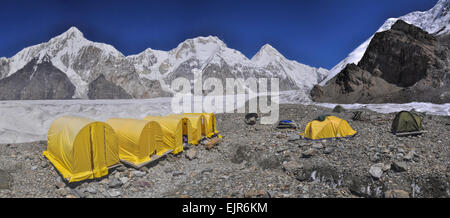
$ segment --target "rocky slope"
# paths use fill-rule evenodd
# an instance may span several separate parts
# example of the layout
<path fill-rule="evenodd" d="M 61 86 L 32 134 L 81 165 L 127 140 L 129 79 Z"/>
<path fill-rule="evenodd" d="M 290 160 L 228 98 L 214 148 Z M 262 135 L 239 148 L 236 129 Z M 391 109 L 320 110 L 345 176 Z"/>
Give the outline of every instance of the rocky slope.
<path fill-rule="evenodd" d="M 422 124 L 428 132 L 418 137 L 397 137 L 388 132 L 395 114 L 380 114 L 367 110 L 363 110 L 368 121 L 352 121 L 353 110 L 335 114 L 331 109 L 309 105 L 280 105 L 280 119 L 292 119 L 300 125 L 299 130 L 280 130 L 271 125 L 261 125 L 247 126 L 244 121 L 244 114 L 217 114 L 218 128 L 224 139 L 220 144 L 208 150 L 205 145 L 194 147 L 176 156 L 169 156 L 152 165 L 147 166 L 139 170 L 122 166 L 115 169 L 106 177 L 72 185 L 65 184 L 49 161 L 41 155 L 46 148 L 45 142 L 39 142 L 20 144 L 0 144 L 0 197 L 55 197 L 59 198 L 80 197 L 90 198 L 179 197 L 235 197 L 314 198 L 335 197 L 339 198 L 360 197 L 411 197 L 418 198 L 441 197 L 450 198 L 449 148 L 450 140 L 450 121 L 448 117 L 420 114 L 423 118 Z M 354 138 L 318 141 L 313 142 L 301 139 L 297 133 L 301 132 L 308 122 L 323 114 L 336 115 L 347 120 L 358 133 Z"/>
<path fill-rule="evenodd" d="M 77 28 L 73 27 L 64 33 L 44 43 L 26 48 L 10 58 L 0 58 L 0 79 L 4 79 L 12 75 L 35 59 L 41 60 L 45 57 L 49 57 L 52 64 L 58 69 L 66 74 L 70 81 L 75 87 L 73 98 L 89 98 L 91 83 L 102 75 L 108 81 L 124 90 L 127 95 L 112 95 L 107 93 L 109 89 L 102 90 L 97 88 L 96 92 L 103 97 L 119 98 L 131 96 L 133 98 L 145 98 L 169 96 L 173 94 L 171 83 L 175 78 L 184 77 L 193 81 L 195 72 L 202 73 L 204 78 L 213 77 L 221 79 L 225 87 L 225 78 L 280 78 L 280 90 L 302 90 L 306 99 L 307 92 L 316 84 L 322 80 L 328 71 L 321 68 L 317 69 L 297 62 L 288 60 L 272 47 L 268 45 L 263 46 L 259 52 L 250 60 L 238 51 L 227 47 L 225 43 L 216 37 L 200 37 L 186 40 L 170 51 L 163 51 L 148 49 L 137 55 L 125 56 L 110 45 L 89 41 L 83 35 Z"/>
<path fill-rule="evenodd" d="M 450 27 L 449 25 L 450 21 L 450 13 L 448 13 L 450 9 L 450 0 L 439 0 L 435 6 L 429 10 L 424 12 L 418 11 L 407 14 L 398 18 L 388 18 L 385 22 L 376 32 L 382 32 L 388 30 L 396 21 L 400 19 L 410 24 L 417 26 L 431 34 L 436 35 L 448 35 Z M 356 64 L 360 61 L 373 37 L 373 35 L 353 51 L 343 60 L 330 70 L 328 76 L 319 84 L 322 86 L 334 77 L 340 72 L 349 64 Z"/>
<path fill-rule="evenodd" d="M 45 56 L 41 61 L 36 58 L 31 61 L 21 69 L 9 77 L 0 80 L 0 100 L 24 100 L 47 99 L 71 99 L 75 91 L 75 86 L 70 81 L 66 74 L 52 65 L 48 56 Z"/>
<path fill-rule="evenodd" d="M 352 64 L 347 65 L 341 72 L 323 86 L 316 85 L 311 92 L 312 100 L 319 102 L 348 103 L 404 103 L 413 101 L 439 103 L 450 103 L 450 73 L 450 51 L 447 37 L 436 37 L 415 26 L 409 24 L 399 19 L 389 30 L 375 34 L 370 43 L 363 57 L 358 65 Z"/>

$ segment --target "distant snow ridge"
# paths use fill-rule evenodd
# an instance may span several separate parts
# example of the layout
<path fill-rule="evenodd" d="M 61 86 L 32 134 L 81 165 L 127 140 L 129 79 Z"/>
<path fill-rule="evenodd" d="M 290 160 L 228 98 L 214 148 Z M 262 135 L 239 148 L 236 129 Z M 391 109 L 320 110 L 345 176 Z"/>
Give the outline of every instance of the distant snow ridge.
<path fill-rule="evenodd" d="M 315 68 L 287 59 L 271 46 L 267 44 L 250 60 L 239 51 L 227 47 L 227 45 L 216 36 L 199 37 L 186 40 L 170 51 L 156 50 L 149 48 L 136 55 L 125 56 L 110 45 L 90 41 L 84 38 L 83 34 L 75 27 L 71 27 L 69 30 L 47 42 L 26 48 L 10 58 L 0 58 L 0 79 L 10 76 L 37 56 L 40 60 L 46 56 L 50 58 L 53 65 L 65 73 L 76 88 L 74 98 L 87 98 L 89 84 L 103 74 L 106 79 L 120 86 L 129 94 L 135 98 L 143 98 L 154 97 L 150 89 L 161 88 L 167 92 L 173 92 L 170 88 L 171 80 L 182 76 L 193 81 L 194 72 L 202 72 L 203 78 L 216 77 L 225 82 L 225 78 L 279 78 L 280 90 L 300 90 L 301 95 L 307 96 L 310 89 L 325 77 L 328 71 L 322 68 Z M 148 85 L 150 81 L 160 81 L 162 87 Z"/>
<path fill-rule="evenodd" d="M 185 76 L 191 79 L 193 78 L 192 72 L 201 71 L 204 76 L 213 76 L 220 79 L 231 78 L 239 78 L 262 77 L 269 78 L 276 77 L 280 79 L 281 89 L 285 90 L 300 89 L 305 89 L 305 93 L 311 89 L 311 88 L 326 76 L 328 70 L 321 68 L 318 69 L 287 59 L 271 46 L 267 44 L 263 46 L 257 54 L 250 60 L 240 52 L 227 47 L 225 43 L 215 36 L 210 36 L 189 39 L 181 43 L 175 48 L 167 52 L 157 50 L 147 49 L 140 54 L 128 56 L 127 59 L 133 63 L 140 76 L 152 80 L 161 79 L 168 83 L 173 79 L 181 76 Z"/>
<path fill-rule="evenodd" d="M 403 20 L 408 23 L 417 26 L 431 34 L 435 34 L 440 35 L 449 33 L 450 23 L 450 0 L 439 0 L 435 6 L 431 9 L 427 11 L 423 12 L 413 12 L 398 18 L 390 18 L 375 32 L 381 32 L 390 29 L 393 24 L 399 19 Z M 338 74 L 348 64 L 353 63 L 357 64 L 362 58 L 373 36 L 373 34 L 371 37 L 359 46 L 353 51 L 343 60 L 330 70 L 328 75 L 320 84 L 322 87 L 328 81 Z"/>

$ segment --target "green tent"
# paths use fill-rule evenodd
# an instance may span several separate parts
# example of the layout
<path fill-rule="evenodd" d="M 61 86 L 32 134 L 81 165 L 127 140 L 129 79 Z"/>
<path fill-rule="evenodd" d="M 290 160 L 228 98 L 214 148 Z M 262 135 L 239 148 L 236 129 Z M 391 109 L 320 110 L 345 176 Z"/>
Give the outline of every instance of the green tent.
<path fill-rule="evenodd" d="M 392 125 L 392 132 L 395 134 L 399 133 L 418 132 L 422 131 L 421 118 L 417 115 L 411 112 L 407 111 L 402 111 L 398 113 L 397 114 L 394 119 Z"/>
<path fill-rule="evenodd" d="M 337 113 L 341 113 L 346 111 L 345 108 L 340 105 L 337 105 L 333 110 L 333 112 Z"/>

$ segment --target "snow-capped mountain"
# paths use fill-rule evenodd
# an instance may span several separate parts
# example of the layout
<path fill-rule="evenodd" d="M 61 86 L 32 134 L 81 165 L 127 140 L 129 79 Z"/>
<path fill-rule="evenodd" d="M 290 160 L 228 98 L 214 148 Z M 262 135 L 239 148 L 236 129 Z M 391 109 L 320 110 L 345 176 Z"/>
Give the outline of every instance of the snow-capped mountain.
<path fill-rule="evenodd" d="M 152 80 L 160 80 L 164 89 L 170 91 L 169 87 L 172 80 L 178 77 L 184 77 L 193 80 L 194 74 L 193 72 L 197 70 L 203 72 L 203 77 L 210 76 L 205 70 L 209 65 L 222 66 L 220 61 L 224 61 L 229 66 L 225 70 L 218 75 L 214 75 L 216 78 L 223 79 L 227 77 L 237 77 L 237 75 L 231 75 L 226 72 L 234 70 L 230 67 L 248 66 L 252 64 L 243 54 L 236 50 L 228 48 L 225 43 L 216 37 L 212 36 L 200 37 L 188 39 L 181 43 L 175 48 L 169 51 L 164 51 L 148 49 L 141 53 L 136 55 L 131 55 L 126 58 L 135 65 L 136 70 L 142 78 L 146 78 Z"/>
<path fill-rule="evenodd" d="M 252 77 L 257 78 L 262 77 L 269 78 L 276 77 L 280 79 L 280 90 L 306 89 L 310 89 L 321 80 L 328 71 L 322 68 L 318 69 L 294 61 L 288 60 L 270 45 L 263 46 L 259 52 L 250 60 L 240 52 L 234 49 L 228 48 L 226 44 L 218 38 L 214 36 L 200 37 L 186 40 L 173 49 L 167 52 L 158 50 L 148 49 L 137 55 L 132 55 L 127 57 L 134 65 L 141 77 L 153 80 L 158 79 L 164 81 L 163 87 L 167 87 L 174 78 L 183 77 L 193 80 L 195 71 L 202 71 L 203 78 L 210 77 L 215 77 L 220 79 L 231 78 L 247 78 Z"/>
<path fill-rule="evenodd" d="M 108 80 L 121 87 L 128 93 L 135 98 L 152 97 L 145 83 L 141 81 L 132 64 L 127 60 L 125 56 L 110 45 L 90 41 L 84 38 L 83 34 L 76 27 L 71 27 L 69 30 L 47 42 L 26 48 L 22 50 L 11 58 L 2 58 L 0 61 L 0 78 L 9 77 L 23 67 L 32 60 L 36 58 L 40 60 L 45 57 L 50 57 L 51 63 L 62 72 L 66 73 L 71 82 L 76 88 L 73 98 L 88 98 L 88 87 L 90 83 L 102 75 Z"/>
<path fill-rule="evenodd" d="M 427 11 L 423 12 L 413 12 L 398 18 L 390 18 L 375 32 L 380 32 L 388 30 L 396 21 L 400 19 L 410 24 L 417 26 L 431 34 L 439 35 L 448 34 L 450 31 L 450 0 L 439 0 L 435 6 L 431 9 Z M 373 35 L 359 46 L 352 52 L 343 60 L 330 70 L 328 76 L 319 84 L 322 86 L 331 79 L 344 69 L 347 64 L 355 63 L 356 64 L 360 61 L 364 54 L 369 44 L 373 37 Z"/>
<path fill-rule="evenodd" d="M 251 60 L 256 66 L 261 67 L 265 69 L 270 72 L 283 72 L 286 77 L 292 78 L 299 87 L 302 85 L 308 88 L 313 88 L 309 85 L 314 85 L 318 83 L 323 80 L 326 75 L 328 74 L 328 70 L 321 68 L 312 68 L 309 66 L 290 60 L 286 59 L 285 57 L 269 44 L 265 44 L 260 50 Z M 308 72 L 301 74 L 297 72 Z"/>
<path fill-rule="evenodd" d="M 305 94 L 327 74 L 327 70 L 321 68 L 317 69 L 294 61 L 288 60 L 270 45 L 265 45 L 251 60 L 238 51 L 227 47 L 225 43 L 218 38 L 213 36 L 195 38 L 186 40 L 170 51 L 162 51 L 149 48 L 136 55 L 125 56 L 120 52 L 110 45 L 90 41 L 83 37 L 83 33 L 74 27 L 47 42 L 26 48 L 10 58 L 0 58 L 0 79 L 9 77 L 35 59 L 40 60 L 45 57 L 50 58 L 51 64 L 67 75 L 70 81 L 76 88 L 73 98 L 90 98 L 90 96 L 109 96 L 101 93 L 101 87 L 108 85 L 107 90 L 123 90 L 133 98 L 145 98 L 163 96 L 173 92 L 170 88 L 172 79 L 183 77 L 194 80 L 194 72 L 203 72 L 203 78 L 214 77 L 224 80 L 227 78 L 269 78 L 276 77 L 280 79 L 280 90 L 304 90 Z M 127 96 L 119 91 L 120 96 Z M 97 87 L 91 85 L 96 81 Z M 110 87 L 115 84 L 119 87 Z M 93 94 L 91 89 L 96 90 Z M 103 82 L 98 84 L 98 80 Z"/>

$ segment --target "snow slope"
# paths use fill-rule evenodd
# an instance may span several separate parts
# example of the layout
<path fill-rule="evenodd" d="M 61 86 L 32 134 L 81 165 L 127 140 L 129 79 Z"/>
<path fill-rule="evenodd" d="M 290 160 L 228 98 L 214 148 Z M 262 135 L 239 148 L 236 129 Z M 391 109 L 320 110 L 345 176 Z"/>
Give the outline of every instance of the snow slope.
<path fill-rule="evenodd" d="M 419 27 L 431 34 L 445 34 L 449 33 L 450 25 L 450 13 L 448 13 L 450 9 L 450 0 L 439 0 L 435 6 L 431 9 L 427 11 L 423 12 L 413 12 L 398 18 L 390 18 L 375 32 L 381 32 L 390 29 L 393 24 L 399 19 L 400 19 L 408 23 Z M 353 63 L 357 64 L 362 58 L 370 42 L 373 37 L 373 35 L 353 51 L 343 60 L 330 70 L 328 75 L 319 85 L 323 86 L 328 81 L 338 74 L 348 64 Z"/>

